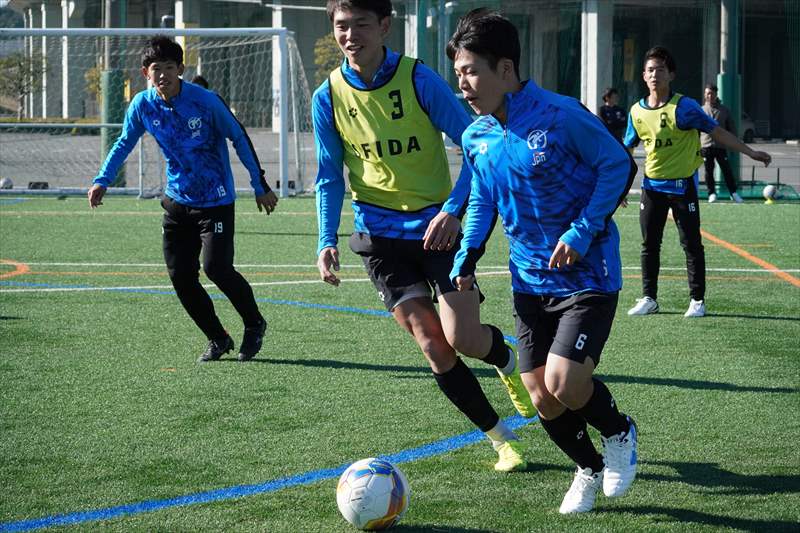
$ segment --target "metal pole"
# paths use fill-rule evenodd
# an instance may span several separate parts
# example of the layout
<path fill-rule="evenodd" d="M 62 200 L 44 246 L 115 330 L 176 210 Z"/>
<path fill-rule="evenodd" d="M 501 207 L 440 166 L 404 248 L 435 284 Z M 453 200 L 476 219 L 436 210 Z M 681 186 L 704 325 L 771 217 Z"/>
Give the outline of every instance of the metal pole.
<path fill-rule="evenodd" d="M 741 118 L 741 78 L 739 74 L 739 46 L 740 42 L 739 23 L 739 0 L 721 0 L 721 44 L 720 48 L 721 56 L 720 66 L 722 70 L 718 76 L 719 98 L 730 110 L 734 125 L 734 132 L 738 136 Z M 729 157 L 735 180 L 739 181 L 740 171 L 740 157 L 738 152 L 730 152 Z"/>
<path fill-rule="evenodd" d="M 288 83 L 286 74 L 288 71 L 288 53 L 287 32 L 284 31 L 279 34 L 280 66 L 281 71 L 280 82 L 279 102 L 280 124 L 279 142 L 280 146 L 280 196 L 284 198 L 289 196 L 288 191 L 288 112 L 287 101 Z"/>
<path fill-rule="evenodd" d="M 104 40 L 104 63 L 103 68 L 108 71 L 110 68 L 111 48 L 110 50 L 110 37 L 106 36 Z M 107 29 L 111 28 L 111 0 L 104 0 L 104 27 Z"/>
<path fill-rule="evenodd" d="M 69 118 L 69 54 L 68 37 L 64 36 L 62 38 L 62 118 Z M 62 16 L 62 28 L 67 29 L 69 21 L 69 4 L 68 0 L 61 0 Z"/>
<path fill-rule="evenodd" d="M 42 118 L 47 118 L 47 36 L 42 36 L 42 61 L 41 65 L 42 69 L 42 85 L 41 89 L 42 101 Z M 46 4 L 43 1 L 41 5 L 42 29 L 47 28 Z"/>
<path fill-rule="evenodd" d="M 298 108 L 296 82 L 294 71 L 296 67 L 296 63 L 294 59 L 295 48 L 289 54 L 289 72 L 287 73 L 290 77 L 291 83 L 292 109 L 292 117 L 293 135 L 295 155 L 295 192 L 302 189 L 301 185 L 302 181 L 302 175 L 300 165 L 300 150 L 299 131 Z"/>
<path fill-rule="evenodd" d="M 144 141 L 145 137 L 143 136 L 139 139 L 138 146 L 138 181 L 139 193 L 138 198 L 142 199 L 143 195 L 144 169 Z"/>
<path fill-rule="evenodd" d="M 427 20 L 428 4 L 427 0 L 417 0 L 417 26 L 416 30 L 417 48 L 417 58 L 427 62 L 429 61 L 428 54 L 428 49 L 426 40 Z"/>

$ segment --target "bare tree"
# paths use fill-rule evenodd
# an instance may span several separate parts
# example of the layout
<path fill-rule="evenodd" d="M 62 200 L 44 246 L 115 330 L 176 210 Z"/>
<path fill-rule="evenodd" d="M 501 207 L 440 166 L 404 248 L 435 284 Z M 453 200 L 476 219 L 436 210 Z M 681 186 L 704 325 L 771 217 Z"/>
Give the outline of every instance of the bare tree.
<path fill-rule="evenodd" d="M 23 53 L 19 52 L 0 58 L 0 94 L 17 99 L 17 119 L 21 120 L 23 115 L 26 96 L 40 89 L 42 85 L 42 80 L 45 70 L 43 66 L 41 57 L 28 57 Z"/>

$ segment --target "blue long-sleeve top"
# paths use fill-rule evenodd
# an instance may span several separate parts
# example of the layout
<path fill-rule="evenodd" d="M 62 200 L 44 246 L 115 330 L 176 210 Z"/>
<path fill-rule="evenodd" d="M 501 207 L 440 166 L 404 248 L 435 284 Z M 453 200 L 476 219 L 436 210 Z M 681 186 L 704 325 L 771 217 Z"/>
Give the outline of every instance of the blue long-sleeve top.
<path fill-rule="evenodd" d="M 689 97 L 683 96 L 678 102 L 675 112 L 676 126 L 682 130 L 695 129 L 709 134 L 718 124 L 716 120 L 706 114 L 698 103 Z M 654 179 L 644 176 L 642 183 L 642 188 L 664 193 L 678 195 L 684 195 L 686 191 L 684 180 L 665 179 Z M 629 111 L 626 131 L 622 142 L 628 149 L 639 145 L 640 139 L 633 124 L 631 113 Z M 638 103 L 643 109 L 651 109 L 647 102 L 647 98 L 643 97 Z M 695 183 L 695 191 L 698 183 L 698 175 L 696 171 L 692 178 Z M 670 99 L 674 96 L 670 93 Z"/>
<path fill-rule="evenodd" d="M 256 152 L 245 130 L 218 94 L 182 80 L 179 93 L 167 102 L 152 88 L 138 93 L 127 109 L 121 133 L 93 182 L 107 187 L 113 181 L 119 169 L 146 130 L 155 138 L 165 158 L 167 182 L 165 194 L 179 203 L 195 207 L 210 207 L 229 204 L 235 201 L 235 187 L 231 169 L 226 138 L 230 139 L 240 159 L 249 172 L 251 185 L 257 197 L 270 190 L 264 178 Z"/>
<path fill-rule="evenodd" d="M 463 146 L 467 163 L 472 171 L 471 188 L 463 239 L 451 272 L 451 278 L 473 274 L 499 214 L 510 245 L 509 263 L 513 291 L 537 295 L 564 296 L 588 291 L 617 292 L 622 286 L 618 231 L 611 216 L 628 188 L 635 173 L 635 165 L 620 143 L 611 136 L 602 122 L 575 99 L 547 91 L 528 80 L 520 91 L 505 95 L 507 121 L 504 126 L 492 115 L 479 117 L 463 134 Z M 548 262 L 559 240 L 570 246 L 582 256 L 574 265 L 550 269 Z"/>
<path fill-rule="evenodd" d="M 315 91 L 312 101 L 312 111 L 318 166 L 315 186 L 319 229 L 318 254 L 323 248 L 337 245 L 337 232 L 340 222 L 345 191 L 344 168 L 344 150 L 341 138 L 334 123 L 329 80 L 325 80 Z M 406 239 L 421 239 L 431 219 L 441 211 L 460 217 L 463 213 L 469 193 L 470 171 L 463 164 L 461 172 L 448 198 L 442 206 L 433 206 L 416 212 L 402 212 L 356 201 L 351 202 L 355 217 L 354 230 L 378 236 Z M 432 70 L 423 64 L 419 64 L 414 72 L 413 83 L 419 102 L 428 115 L 432 124 L 460 146 L 462 133 L 472 120 L 445 81 Z M 392 76 L 400 59 L 401 55 L 385 47 L 385 58 L 368 86 L 345 59 L 341 66 L 345 79 L 355 88 L 366 89 L 370 86 L 380 86 Z"/>

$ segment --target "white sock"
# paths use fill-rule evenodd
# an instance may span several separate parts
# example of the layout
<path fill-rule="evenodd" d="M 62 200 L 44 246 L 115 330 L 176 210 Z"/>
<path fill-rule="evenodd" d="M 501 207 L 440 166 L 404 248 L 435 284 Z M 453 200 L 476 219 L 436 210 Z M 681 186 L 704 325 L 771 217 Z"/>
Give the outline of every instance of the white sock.
<path fill-rule="evenodd" d="M 516 358 L 514 353 L 512 349 L 508 347 L 509 357 L 509 361 L 505 367 L 501 368 L 497 367 L 503 375 L 507 376 L 512 375 L 516 367 Z"/>
<path fill-rule="evenodd" d="M 500 419 L 495 426 L 489 430 L 485 432 L 486 436 L 491 440 L 493 447 L 497 448 L 499 446 L 508 441 L 515 440 L 519 440 L 518 436 Z"/>

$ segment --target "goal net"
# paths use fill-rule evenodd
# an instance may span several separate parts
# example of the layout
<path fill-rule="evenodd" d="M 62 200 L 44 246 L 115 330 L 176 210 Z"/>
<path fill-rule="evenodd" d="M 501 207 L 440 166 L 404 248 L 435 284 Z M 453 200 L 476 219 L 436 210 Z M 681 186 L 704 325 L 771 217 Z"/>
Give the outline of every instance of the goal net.
<path fill-rule="evenodd" d="M 282 197 L 307 189 L 302 177 L 310 171 L 309 154 L 313 154 L 310 92 L 296 43 L 286 29 L 227 28 L 223 29 L 0 29 L 0 178 L 10 178 L 16 193 L 37 188 L 59 192 L 87 189 L 120 132 L 126 108 L 135 94 L 148 88 L 141 71 L 141 55 L 147 40 L 154 34 L 168 34 L 184 47 L 185 81 L 199 75 L 209 82 L 209 88 L 220 95 L 247 130 L 272 188 L 278 186 Z M 164 186 L 164 159 L 154 139 L 146 134 L 128 159 L 110 191 L 154 195 Z M 251 191 L 248 174 L 230 145 L 230 158 L 237 190 Z"/>

